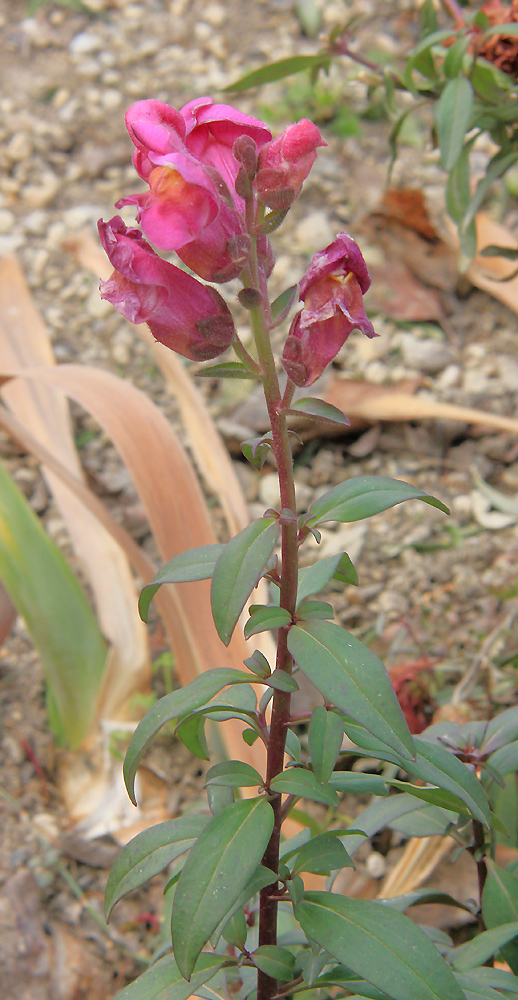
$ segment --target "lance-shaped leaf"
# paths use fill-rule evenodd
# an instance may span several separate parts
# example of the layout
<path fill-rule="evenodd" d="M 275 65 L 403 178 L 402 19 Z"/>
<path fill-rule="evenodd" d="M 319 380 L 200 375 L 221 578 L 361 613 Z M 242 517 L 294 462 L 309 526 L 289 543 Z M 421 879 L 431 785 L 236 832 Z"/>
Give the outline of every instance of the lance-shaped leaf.
<path fill-rule="evenodd" d="M 369 794 L 379 796 L 388 796 L 389 790 L 385 778 L 381 775 L 360 772 L 346 771 L 333 771 L 329 779 L 330 785 L 341 794 Z"/>
<path fill-rule="evenodd" d="M 484 963 L 505 945 L 518 936 L 518 922 L 513 922 L 504 924 L 482 933 L 470 941 L 451 950 L 448 957 L 455 969 L 460 972 L 467 971 Z"/>
<path fill-rule="evenodd" d="M 289 612 L 283 608 L 276 606 L 263 606 L 252 614 L 245 625 L 244 632 L 245 638 L 247 639 L 256 634 L 291 624 L 291 616 Z"/>
<path fill-rule="evenodd" d="M 191 848 L 208 822 L 208 816 L 193 815 L 180 817 L 159 824 L 139 834 L 122 848 L 110 872 L 105 892 L 105 912 L 107 920 L 114 906 L 123 896 L 139 887 L 159 872 L 165 869 L 171 862 Z"/>
<path fill-rule="evenodd" d="M 273 830 L 274 816 L 270 804 L 264 799 L 253 799 L 234 803 L 212 820 L 199 837 L 186 862 L 176 888 L 172 914 L 172 937 L 175 959 L 184 978 L 190 979 L 200 952 L 222 920 L 229 912 L 259 865 Z"/>
<path fill-rule="evenodd" d="M 287 317 L 294 302 L 298 289 L 298 285 L 292 285 L 283 291 L 274 301 L 271 306 L 271 313 L 272 323 L 277 326 Z"/>
<path fill-rule="evenodd" d="M 323 695 L 325 699 L 345 712 L 405 759 L 413 758 L 415 754 L 414 743 L 387 672 L 381 660 L 352 635 L 333 623 L 319 620 L 291 627 L 288 637 L 288 648 L 301 670 Z"/>
<path fill-rule="evenodd" d="M 409 762 L 408 769 L 411 774 L 452 793 L 460 798 L 467 806 L 471 814 L 485 826 L 489 826 L 490 807 L 487 798 L 481 785 L 472 771 L 460 760 L 441 746 L 430 743 L 423 738 L 417 737 L 415 743 L 418 752 L 416 761 Z"/>
<path fill-rule="evenodd" d="M 404 793 L 381 799 L 376 799 L 359 814 L 355 818 L 353 826 L 363 831 L 362 835 L 349 836 L 346 842 L 349 854 L 353 855 L 358 848 L 365 842 L 365 836 L 370 838 L 385 826 L 389 826 L 402 817 L 419 811 L 416 807 L 416 800 L 411 796 Z"/>
<path fill-rule="evenodd" d="M 236 760 L 234 761 L 224 761 L 215 765 L 208 770 L 206 776 L 206 785 L 217 785 L 230 787 L 249 786 L 263 786 L 263 778 L 256 769 L 244 762 Z"/>
<path fill-rule="evenodd" d="M 223 363 L 204 368 L 199 370 L 194 373 L 196 377 L 211 377 L 240 379 L 257 379 L 257 374 L 252 371 L 240 362 L 225 362 Z"/>
<path fill-rule="evenodd" d="M 335 807 L 339 804 L 339 798 L 336 792 L 327 784 L 320 784 L 313 773 L 303 768 L 291 767 L 273 778 L 270 784 L 273 791 L 294 795 L 300 798 L 305 798 Z"/>
<path fill-rule="evenodd" d="M 277 877 L 275 873 L 262 865 L 259 865 L 233 905 L 229 912 L 224 917 L 211 936 L 211 945 L 215 947 L 229 919 L 242 907 L 264 887 L 277 884 Z"/>
<path fill-rule="evenodd" d="M 459 797 L 450 792 L 437 787 L 423 786 L 417 786 L 395 779 L 387 779 L 387 783 L 424 801 L 455 813 L 463 815 L 470 815 L 470 811 Z"/>
<path fill-rule="evenodd" d="M 482 913 L 485 924 L 488 930 L 506 923 L 518 921 L 518 878 L 514 874 L 499 867 L 489 858 L 487 864 L 488 872 L 482 896 Z M 515 974 L 518 973 L 518 942 L 511 942 L 502 948 L 503 956 Z"/>
<path fill-rule="evenodd" d="M 297 601 L 300 602 L 309 597 L 322 591 L 333 578 L 348 584 L 357 585 L 358 577 L 355 569 L 348 555 L 344 552 L 320 560 L 312 566 L 299 569 Z"/>
<path fill-rule="evenodd" d="M 116 995 L 115 1000 L 186 1000 L 212 978 L 225 963 L 225 957 L 207 953 L 200 955 L 190 982 L 186 981 L 182 976 L 172 955 L 168 955 L 158 961 L 149 968 L 136 980 Z"/>
<path fill-rule="evenodd" d="M 348 853 L 336 834 L 329 832 L 315 837 L 297 851 L 292 873 L 306 872 L 325 875 L 345 867 L 354 867 L 354 864 Z"/>
<path fill-rule="evenodd" d="M 494 989 L 500 989 L 512 994 L 518 994 L 518 977 L 504 970 L 487 967 L 476 967 L 467 973 L 463 973 L 463 979 L 477 982 L 482 985 L 486 985 Z"/>
<path fill-rule="evenodd" d="M 315 397 L 308 397 L 299 399 L 292 403 L 290 408 L 284 411 L 286 414 L 305 417 L 322 422 L 328 422 L 335 423 L 345 426 L 350 426 L 350 420 L 343 412 L 333 405 Z"/>
<path fill-rule="evenodd" d="M 85 595 L 63 555 L 46 533 L 23 495 L 11 479 L 4 466 L 0 462 L 0 576 L 19 614 L 23 616 L 29 633 L 41 659 L 54 709 L 54 723 L 58 735 L 72 747 L 77 747 L 88 735 L 96 710 L 107 657 L 108 647 Z"/>
<path fill-rule="evenodd" d="M 307 69 L 320 68 L 328 68 L 330 60 L 326 53 L 321 54 L 292 56 L 282 60 L 267 64 L 247 74 L 228 86 L 223 90 L 232 92 L 243 91 L 267 82 L 273 82 Z"/>
<path fill-rule="evenodd" d="M 252 960 L 258 969 L 259 969 L 271 978 L 283 982 L 289 982 L 293 977 L 293 973 L 295 962 L 295 956 L 285 948 L 271 945 L 263 945 L 256 949 L 251 955 Z"/>
<path fill-rule="evenodd" d="M 442 162 L 445 169 L 449 171 L 454 167 L 462 151 L 465 135 L 469 128 L 473 105 L 473 89 L 469 80 L 463 75 L 449 81 L 443 91 L 436 108 L 436 121 Z"/>
<path fill-rule="evenodd" d="M 152 582 L 144 587 L 141 593 L 139 601 L 139 612 L 143 621 L 147 622 L 149 609 L 152 599 L 162 584 L 173 583 L 191 582 L 211 578 L 217 561 L 224 549 L 225 544 L 211 544 L 189 550 L 176 556 L 159 569 Z"/>
<path fill-rule="evenodd" d="M 309 728 L 309 747 L 313 772 L 320 783 L 329 781 L 331 776 L 343 741 L 344 729 L 342 720 L 335 712 L 328 712 L 324 706 L 317 706 L 313 711 Z"/>
<path fill-rule="evenodd" d="M 425 888 L 416 890 L 399 896 L 383 898 L 379 899 L 380 902 L 403 913 L 408 909 L 414 906 L 424 904 L 437 903 L 462 909 L 467 912 L 472 914 L 473 910 L 468 906 L 455 899 L 447 893 Z"/>
<path fill-rule="evenodd" d="M 249 674 L 229 668 L 217 668 L 205 672 L 185 687 L 167 695 L 154 705 L 137 726 L 129 745 L 124 762 L 124 779 L 130 800 L 136 805 L 134 786 L 136 772 L 141 759 L 151 740 L 165 723 L 191 712 L 203 706 L 225 687 L 234 683 L 247 683 L 250 679 Z"/>
<path fill-rule="evenodd" d="M 340 962 L 395 1000 L 464 1000 L 464 996 L 451 971 L 425 933 L 406 917 L 375 902 L 354 899 L 323 892 L 309 892 L 296 910 L 296 916 L 307 936 L 322 946 Z"/>
<path fill-rule="evenodd" d="M 433 506 L 448 514 L 449 510 L 442 502 L 416 487 L 401 481 L 379 476 L 369 476 L 350 479 L 334 487 L 316 500 L 311 506 L 305 520 L 309 527 L 332 520 L 346 523 L 369 517 L 409 499 L 417 499 Z"/>
<path fill-rule="evenodd" d="M 211 594 L 212 612 L 217 631 L 222 641 L 228 646 L 238 619 L 250 594 L 257 584 L 273 551 L 278 536 L 278 520 L 274 518 L 262 518 L 247 526 L 227 544 L 216 564 L 212 579 Z"/>

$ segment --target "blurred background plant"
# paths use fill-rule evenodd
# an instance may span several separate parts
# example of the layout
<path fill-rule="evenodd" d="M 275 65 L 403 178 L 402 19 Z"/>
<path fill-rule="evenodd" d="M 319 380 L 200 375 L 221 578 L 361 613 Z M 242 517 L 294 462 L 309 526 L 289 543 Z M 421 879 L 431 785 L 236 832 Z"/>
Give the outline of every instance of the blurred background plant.
<path fill-rule="evenodd" d="M 393 59 L 378 51 L 358 52 L 354 33 L 360 19 L 357 15 L 333 27 L 318 53 L 271 62 L 241 77 L 225 89 L 236 93 L 302 73 L 306 74 L 306 84 L 292 84 L 286 96 L 286 108 L 310 116 L 316 112 L 321 121 L 327 120 L 335 134 L 343 137 L 360 133 L 359 118 L 386 118 L 391 124 L 389 140 L 392 155 L 389 176 L 398 153 L 398 145 L 405 133 L 410 133 L 411 116 L 424 114 L 433 145 L 439 148 L 442 165 L 447 176 L 445 198 L 447 211 L 457 228 L 464 270 L 477 251 L 476 216 L 497 181 L 506 178 L 510 190 L 516 189 L 515 168 L 518 161 L 518 12 L 515 6 L 490 0 L 475 11 L 455 0 L 424 0 L 420 8 L 420 28 L 417 43 L 404 58 Z M 367 87 L 364 106 L 360 112 L 351 110 L 335 79 L 327 88 L 322 81 L 334 63 L 342 67 L 347 59 L 359 67 L 355 77 Z M 314 38 L 321 24 L 321 6 L 317 0 L 305 0 L 296 7 L 305 33 Z M 494 148 L 483 177 L 472 172 L 472 155 L 481 136 L 489 136 Z M 517 260 L 518 254 L 514 248 L 489 246 L 482 253 Z"/>

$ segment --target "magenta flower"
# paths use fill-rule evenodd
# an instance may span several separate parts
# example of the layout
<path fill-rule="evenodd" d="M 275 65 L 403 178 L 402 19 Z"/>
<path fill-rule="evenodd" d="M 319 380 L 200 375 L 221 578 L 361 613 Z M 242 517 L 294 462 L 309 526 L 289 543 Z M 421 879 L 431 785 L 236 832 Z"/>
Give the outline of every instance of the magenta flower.
<path fill-rule="evenodd" d="M 303 182 L 307 177 L 315 161 L 317 147 L 327 145 L 316 126 L 306 118 L 297 123 L 287 127 L 281 135 L 263 147 L 259 154 L 259 168 L 255 183 L 258 194 L 264 203 L 273 209 L 287 209 L 300 193 Z"/>
<path fill-rule="evenodd" d="M 187 273 L 160 258 L 143 238 L 139 230 L 127 228 L 119 215 L 106 222 L 99 220 L 98 226 L 101 242 L 115 270 L 110 279 L 100 283 L 101 297 L 111 302 L 125 318 L 136 324 L 147 323 L 156 340 L 180 354 L 192 360 L 205 360 L 215 358 L 228 348 L 234 335 L 234 325 L 231 313 L 223 299 L 216 290 L 203 284 Z"/>
<path fill-rule="evenodd" d="M 249 136 L 255 143 L 258 150 L 272 139 L 270 130 L 261 122 L 228 105 L 214 104 L 210 97 L 202 97 L 185 105 L 180 112 L 186 123 L 186 147 L 198 160 L 215 168 L 225 180 L 229 187 L 233 192 L 235 179 L 240 165 L 234 158 L 232 150 L 235 140 L 244 135 Z"/>
<path fill-rule="evenodd" d="M 303 309 L 294 318 L 283 350 L 282 363 L 290 379 L 299 387 L 309 386 L 319 378 L 327 365 L 337 354 L 353 330 L 358 328 L 370 338 L 377 336 L 365 312 L 363 301 L 363 296 L 370 286 L 371 279 L 359 247 L 348 234 L 340 233 L 332 244 L 314 256 L 310 266 L 300 285 L 300 298 L 304 303 Z"/>

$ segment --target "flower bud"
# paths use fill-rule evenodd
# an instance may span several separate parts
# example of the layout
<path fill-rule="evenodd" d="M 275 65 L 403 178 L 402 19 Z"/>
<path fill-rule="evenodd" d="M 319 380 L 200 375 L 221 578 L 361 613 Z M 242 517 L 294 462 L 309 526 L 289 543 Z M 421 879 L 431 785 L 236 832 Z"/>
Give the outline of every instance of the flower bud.
<path fill-rule="evenodd" d="M 259 167 L 255 183 L 257 192 L 262 202 L 272 209 L 287 209 L 298 196 L 316 158 L 317 147 L 328 145 L 323 139 L 316 125 L 304 118 L 297 123 L 287 127 L 279 137 L 263 146 L 259 154 Z"/>

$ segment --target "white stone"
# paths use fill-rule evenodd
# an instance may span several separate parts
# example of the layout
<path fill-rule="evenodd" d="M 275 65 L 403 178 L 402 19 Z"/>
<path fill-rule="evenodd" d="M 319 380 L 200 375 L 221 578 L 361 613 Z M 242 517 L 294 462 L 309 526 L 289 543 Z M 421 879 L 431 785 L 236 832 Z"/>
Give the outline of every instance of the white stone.
<path fill-rule="evenodd" d="M 422 339 L 410 333 L 406 333 L 401 336 L 402 351 L 405 362 L 408 366 L 431 375 L 442 371 L 452 360 L 452 355 L 450 350 L 443 342 L 432 339 Z"/>
<path fill-rule="evenodd" d="M 449 364 L 439 376 L 437 382 L 438 385 L 442 388 L 452 388 L 460 384 L 461 373 L 461 369 L 459 365 L 455 364 Z"/>
<path fill-rule="evenodd" d="M 19 132 L 14 134 L 6 148 L 6 153 L 11 162 L 19 162 L 29 158 L 32 152 L 32 143 L 28 134 L 24 132 Z"/>
<path fill-rule="evenodd" d="M 15 214 L 7 209 L 0 209 L 0 234 L 6 234 L 10 232 L 15 224 L 16 220 Z"/>
<path fill-rule="evenodd" d="M 98 288 L 94 288 L 85 302 L 86 310 L 90 316 L 96 319 L 100 319 L 105 317 L 113 312 L 113 306 L 109 301 L 100 298 L 100 293 Z"/>
<path fill-rule="evenodd" d="M 77 205 L 63 212 L 63 221 L 67 227 L 74 230 L 82 228 L 91 222 L 95 223 L 103 214 L 103 209 L 95 205 L 86 204 L 84 205 Z"/>
<path fill-rule="evenodd" d="M 49 170 L 43 172 L 40 176 L 40 183 L 36 185 L 29 185 L 23 188 L 22 195 L 24 201 L 30 208 L 37 209 L 42 208 L 51 203 L 58 192 L 61 183 L 60 179 L 56 174 Z"/>
<path fill-rule="evenodd" d="M 123 99 L 122 93 L 114 88 L 108 88 L 101 92 L 101 105 L 108 110 L 114 110 L 119 107 Z"/>
<path fill-rule="evenodd" d="M 99 51 L 102 47 L 102 41 L 98 36 L 90 32 L 81 32 L 73 37 L 69 45 L 69 50 L 72 55 L 80 56 L 90 54 Z"/>
<path fill-rule="evenodd" d="M 326 212 L 321 210 L 316 210 L 309 213 L 296 227 L 294 243 L 301 253 L 314 253 L 330 244 L 334 239 L 336 234 L 329 218 Z"/>
<path fill-rule="evenodd" d="M 502 356 L 497 359 L 499 377 L 507 390 L 513 392 L 518 392 L 518 362 L 513 358 L 509 356 Z"/>
<path fill-rule="evenodd" d="M 373 850 L 367 858 L 365 865 L 367 872 L 371 878 L 380 879 L 386 874 L 386 861 L 382 854 Z"/>
<path fill-rule="evenodd" d="M 11 234 L 7 235 L 0 235 L 0 257 L 14 252 L 22 246 L 24 242 L 23 236 L 20 234 Z"/>
<path fill-rule="evenodd" d="M 217 3 L 211 3 L 204 9 L 204 19 L 210 24 L 215 27 L 219 27 L 224 24 L 228 17 L 228 12 L 224 7 Z"/>

